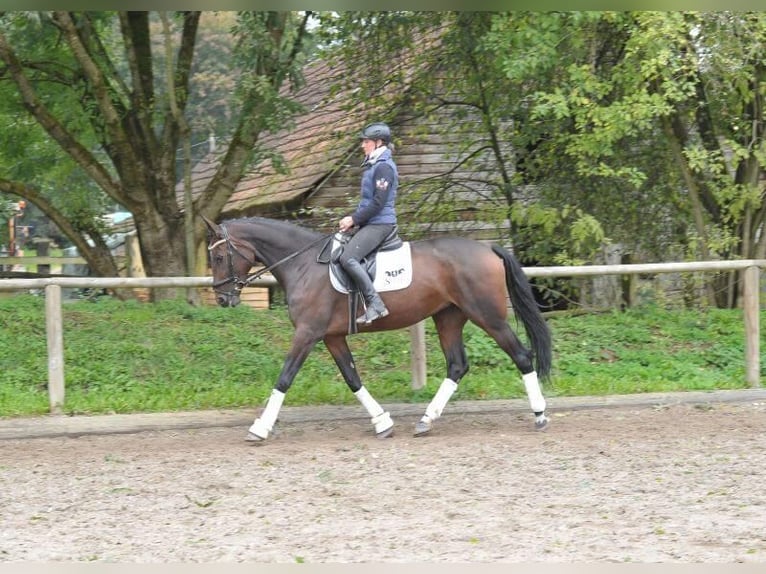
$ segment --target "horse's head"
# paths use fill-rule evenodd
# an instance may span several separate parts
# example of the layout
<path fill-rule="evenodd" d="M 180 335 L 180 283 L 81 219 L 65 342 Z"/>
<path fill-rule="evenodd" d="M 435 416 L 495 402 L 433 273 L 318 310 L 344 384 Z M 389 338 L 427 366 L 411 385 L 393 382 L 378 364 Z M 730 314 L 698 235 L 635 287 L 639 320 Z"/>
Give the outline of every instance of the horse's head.
<path fill-rule="evenodd" d="M 223 307 L 233 307 L 239 304 L 241 291 L 247 284 L 247 277 L 254 260 L 253 248 L 248 244 L 232 236 L 226 226 L 216 224 L 203 216 L 208 230 L 208 245 L 209 261 L 213 276 L 213 288 L 216 295 L 216 302 Z"/>

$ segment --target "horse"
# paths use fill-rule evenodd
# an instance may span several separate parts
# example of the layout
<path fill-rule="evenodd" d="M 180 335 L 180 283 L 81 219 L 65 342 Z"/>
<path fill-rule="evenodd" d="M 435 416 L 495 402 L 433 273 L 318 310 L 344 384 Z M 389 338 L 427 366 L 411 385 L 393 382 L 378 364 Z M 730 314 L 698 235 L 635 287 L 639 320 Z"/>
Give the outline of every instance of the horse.
<path fill-rule="evenodd" d="M 520 372 L 534 418 L 534 429 L 543 431 L 550 425 L 540 383 L 550 377 L 553 338 L 533 295 L 530 284 L 517 258 L 503 247 L 455 235 L 407 242 L 410 247 L 412 270 L 411 282 L 406 288 L 380 293 L 390 314 L 371 323 L 358 326 L 359 333 L 399 329 L 411 326 L 429 317 L 433 320 L 447 365 L 446 376 L 415 426 L 414 436 L 425 436 L 430 432 L 469 369 L 463 338 L 463 328 L 469 320 L 484 330 L 510 358 Z M 289 317 L 294 327 L 292 340 L 280 373 L 264 408 L 248 430 L 246 440 L 255 443 L 265 441 L 272 431 L 287 392 L 308 355 L 319 341 L 323 341 L 347 385 L 368 413 L 376 436 L 384 439 L 393 435 L 394 421 L 363 384 L 347 342 L 353 320 L 347 295 L 332 286 L 327 265 L 320 262 L 320 255 L 331 237 L 292 222 L 260 217 L 230 219 L 217 224 L 203 216 L 207 227 L 208 253 L 216 301 L 222 308 L 239 305 L 241 290 L 257 275 L 247 276 L 255 263 L 263 263 L 285 291 Z M 508 297 L 514 313 L 524 326 L 530 347 L 525 346 L 508 324 Z"/>

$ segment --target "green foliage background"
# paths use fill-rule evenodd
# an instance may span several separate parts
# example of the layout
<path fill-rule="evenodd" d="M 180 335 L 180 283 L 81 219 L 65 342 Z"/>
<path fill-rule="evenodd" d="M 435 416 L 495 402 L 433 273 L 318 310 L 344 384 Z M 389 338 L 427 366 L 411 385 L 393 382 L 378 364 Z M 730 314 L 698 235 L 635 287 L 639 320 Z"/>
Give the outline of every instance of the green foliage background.
<path fill-rule="evenodd" d="M 276 380 L 293 331 L 285 310 L 256 311 L 243 306 L 232 309 L 190 306 L 178 300 L 151 304 L 101 299 L 95 302 L 84 300 L 64 305 L 66 413 L 119 413 L 247 407 L 254 408 L 264 404 Z M 546 396 L 591 395 L 669 391 L 745 388 L 742 310 L 665 310 L 656 306 L 645 306 L 631 311 L 549 318 L 554 340 L 554 368 L 552 380 L 545 389 Z M 44 299 L 30 295 L 0 297 L 0 416 L 43 414 L 48 411 L 46 338 Z M 426 323 L 428 372 L 426 389 L 411 390 L 410 339 L 408 330 L 352 336 L 349 343 L 364 383 L 380 402 L 428 402 L 445 376 L 445 365 L 431 321 Z M 454 399 L 492 399 L 525 397 L 518 370 L 483 332 L 469 324 L 464 333 L 471 369 L 455 393 Z M 285 405 L 356 404 L 355 400 L 321 342 L 298 374 Z M 511 326 L 519 333 L 524 330 L 511 319 Z M 761 312 L 761 325 L 766 321 L 766 311 Z"/>

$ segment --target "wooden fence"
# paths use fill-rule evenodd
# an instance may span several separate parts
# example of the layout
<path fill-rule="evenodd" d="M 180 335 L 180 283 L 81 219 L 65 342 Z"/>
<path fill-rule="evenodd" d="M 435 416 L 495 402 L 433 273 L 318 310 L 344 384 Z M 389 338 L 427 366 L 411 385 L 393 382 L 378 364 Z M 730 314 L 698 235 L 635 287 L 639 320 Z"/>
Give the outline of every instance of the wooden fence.
<path fill-rule="evenodd" d="M 760 387 L 760 328 L 759 311 L 760 269 L 766 267 L 766 260 L 727 261 L 579 266 L 528 267 L 523 269 L 528 277 L 562 277 L 677 273 L 731 271 L 741 271 L 743 284 L 744 348 L 744 358 L 746 366 L 746 381 L 752 387 Z M 46 326 L 48 353 L 48 383 L 51 413 L 61 413 L 64 402 L 65 394 L 64 378 L 63 323 L 61 296 L 61 288 L 92 288 L 96 289 L 135 288 L 183 288 L 208 287 L 212 285 L 213 277 L 98 278 L 78 277 L 51 277 L 38 279 L 12 279 L 0 280 L 0 291 L 45 289 L 46 301 Z M 425 334 L 424 322 L 411 327 L 412 388 L 422 388 L 425 383 L 426 369 Z M 276 285 L 274 278 L 261 278 L 252 284 L 258 286 Z"/>

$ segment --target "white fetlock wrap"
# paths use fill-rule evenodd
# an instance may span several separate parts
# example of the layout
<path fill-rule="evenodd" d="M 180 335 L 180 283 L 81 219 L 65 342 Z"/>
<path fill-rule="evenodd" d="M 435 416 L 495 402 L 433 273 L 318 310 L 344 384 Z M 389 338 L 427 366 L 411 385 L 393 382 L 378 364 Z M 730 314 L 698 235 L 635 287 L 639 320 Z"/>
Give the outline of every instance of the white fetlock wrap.
<path fill-rule="evenodd" d="M 533 371 L 522 376 L 526 391 L 532 411 L 536 413 L 543 413 L 546 408 L 546 402 L 541 392 L 536 371 Z"/>
<path fill-rule="evenodd" d="M 425 422 L 430 422 L 434 421 L 440 417 L 447 403 L 457 388 L 457 383 L 449 378 L 445 378 L 442 382 L 436 394 L 427 407 L 424 415 L 421 420 Z"/>
<path fill-rule="evenodd" d="M 367 411 L 371 418 L 371 421 L 374 426 L 376 434 L 389 429 L 394 424 L 389 413 L 384 411 L 382 407 L 370 394 L 363 385 L 359 390 L 354 393 L 357 398 Z"/>
<path fill-rule="evenodd" d="M 379 434 L 391 428 L 394 424 L 389 412 L 386 411 L 377 416 L 372 418 L 371 421 L 374 427 L 376 434 Z"/>
<path fill-rule="evenodd" d="M 272 430 L 275 423 L 284 400 L 285 394 L 277 389 L 273 389 L 267 404 L 260 417 L 255 419 L 248 431 L 265 440 Z"/>

